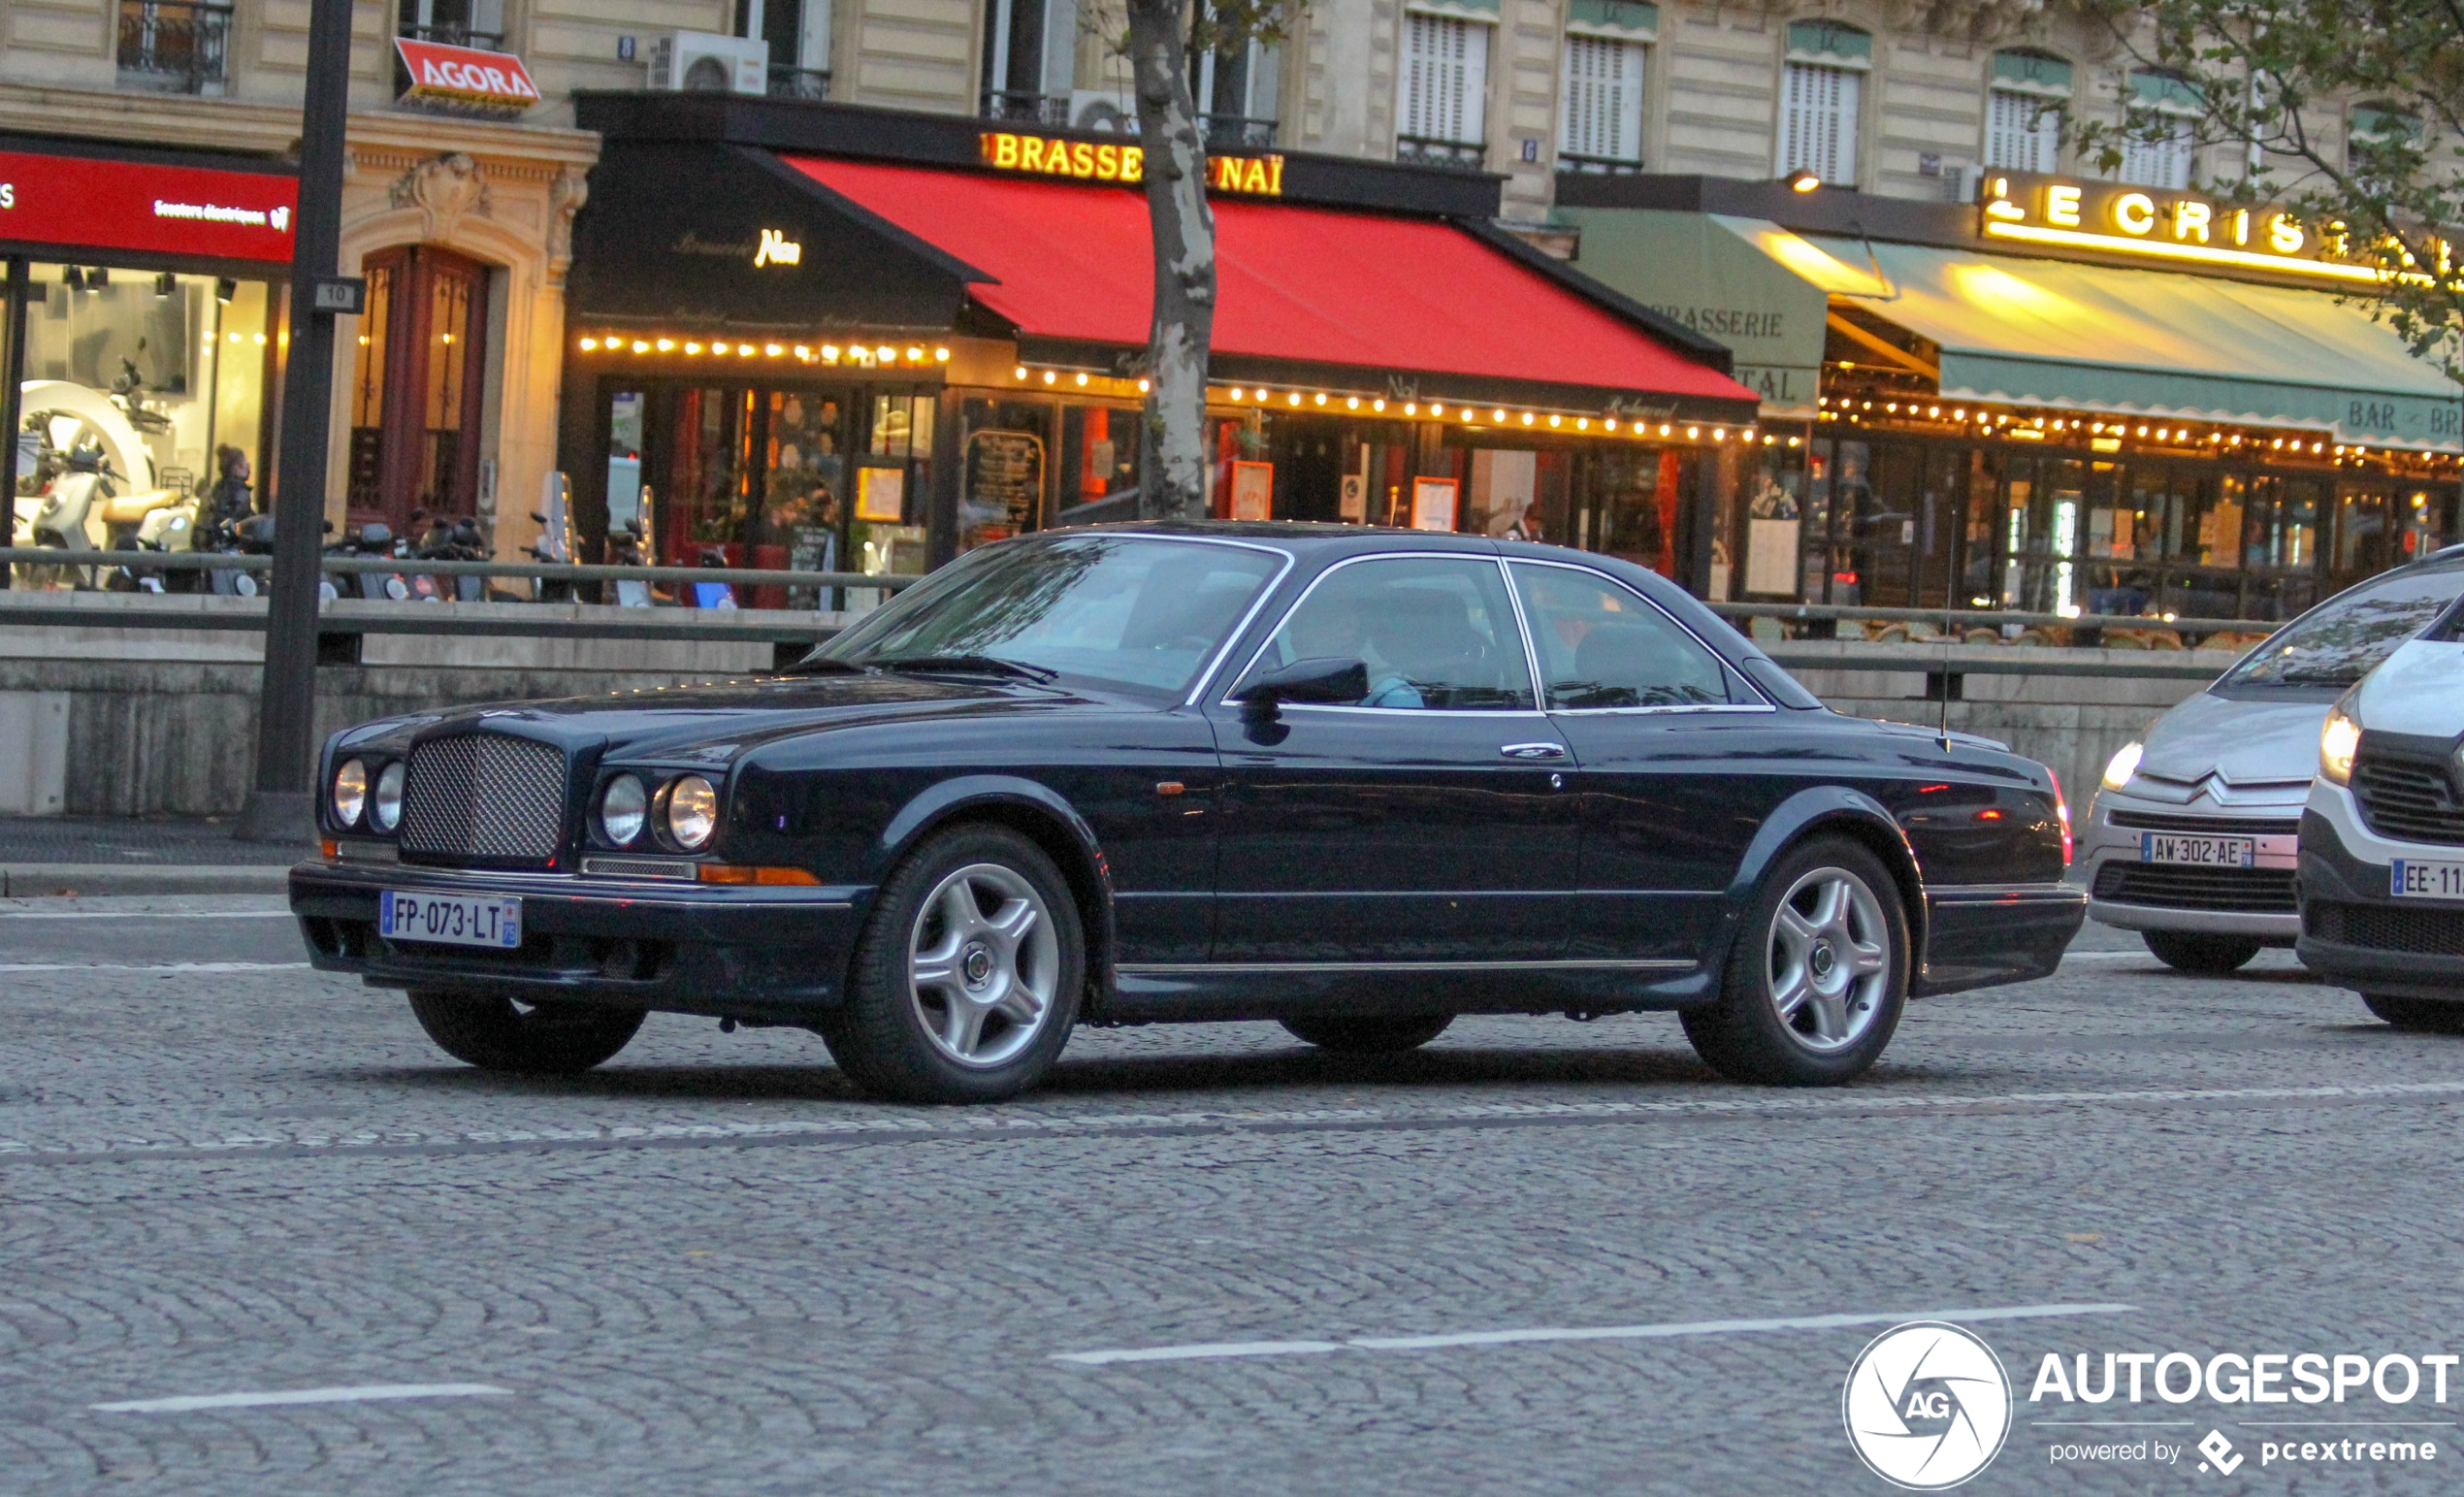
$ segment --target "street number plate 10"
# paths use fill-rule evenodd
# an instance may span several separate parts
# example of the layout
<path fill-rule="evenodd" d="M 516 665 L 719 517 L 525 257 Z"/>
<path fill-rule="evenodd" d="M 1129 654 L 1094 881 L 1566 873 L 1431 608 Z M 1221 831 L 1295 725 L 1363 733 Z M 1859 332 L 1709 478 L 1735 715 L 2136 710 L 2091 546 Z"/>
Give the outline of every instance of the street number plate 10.
<path fill-rule="evenodd" d="M 2140 861 L 2144 862 L 2241 868 L 2254 868 L 2255 841 L 2251 837 L 2187 835 L 2142 831 Z"/>
<path fill-rule="evenodd" d="M 503 949 L 518 948 L 522 940 L 521 900 L 517 897 L 485 897 L 452 896 L 386 891 L 379 897 L 379 931 L 386 939 Z"/>
<path fill-rule="evenodd" d="M 2419 861 L 2397 859 L 2392 862 L 2390 873 L 2390 893 L 2395 897 L 2464 900 L 2464 862 Z"/>

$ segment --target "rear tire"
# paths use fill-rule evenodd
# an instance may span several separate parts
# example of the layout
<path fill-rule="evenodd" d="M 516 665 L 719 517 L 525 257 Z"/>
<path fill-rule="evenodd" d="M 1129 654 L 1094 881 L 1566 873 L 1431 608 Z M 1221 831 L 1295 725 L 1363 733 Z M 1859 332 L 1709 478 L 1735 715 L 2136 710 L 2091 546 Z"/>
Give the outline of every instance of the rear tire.
<path fill-rule="evenodd" d="M 1897 883 L 1878 858 L 1860 844 L 1838 837 L 1817 837 L 1788 851 L 1773 864 L 1743 919 L 1729 960 L 1718 1003 L 1681 1012 L 1684 1029 L 1701 1058 L 1729 1080 L 1768 1085 L 1826 1086 L 1846 1083 L 1869 1067 L 1888 1044 L 1905 1003 L 1909 965 L 1907 923 Z"/>
<path fill-rule="evenodd" d="M 2193 932 L 2147 930 L 2141 933 L 2148 949 L 2169 967 L 2188 973 L 2220 976 L 2232 973 L 2248 963 L 2261 948 L 2261 941 L 2248 938 Z"/>
<path fill-rule="evenodd" d="M 1453 1015 L 1350 1018 L 1294 1018 L 1278 1021 L 1288 1032 L 1311 1045 L 1339 1055 L 1386 1055 L 1406 1053 L 1437 1039 L 1451 1024 Z"/>
<path fill-rule="evenodd" d="M 2409 1032 L 2452 1034 L 2464 1032 L 2464 1003 L 2376 994 L 2362 993 L 2362 1000 L 2372 1013 L 2397 1029 Z"/>
<path fill-rule="evenodd" d="M 430 1038 L 451 1057 L 484 1070 L 520 1075 L 567 1075 L 587 1071 L 612 1058 L 628 1044 L 646 1019 L 645 1011 L 566 1002 L 520 1004 L 499 994 L 414 990 L 407 996 L 413 1015 Z"/>
<path fill-rule="evenodd" d="M 843 1072 L 866 1094 L 888 1100 L 931 1103 L 979 1103 L 1006 1100 L 1045 1078 L 1067 1040 L 1086 980 L 1086 944 L 1079 910 L 1067 881 L 1050 858 L 1026 837 L 999 826 L 963 825 L 936 834 L 908 857 L 886 880 L 853 960 L 848 1001 L 816 1025 Z"/>

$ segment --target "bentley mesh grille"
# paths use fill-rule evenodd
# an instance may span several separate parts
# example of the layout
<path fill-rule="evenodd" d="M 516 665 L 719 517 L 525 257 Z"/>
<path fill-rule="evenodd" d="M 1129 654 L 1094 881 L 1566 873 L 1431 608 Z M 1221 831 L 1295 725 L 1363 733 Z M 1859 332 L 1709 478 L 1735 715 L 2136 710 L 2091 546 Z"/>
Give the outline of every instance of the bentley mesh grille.
<path fill-rule="evenodd" d="M 2314 899 L 2305 910 L 2305 933 L 2328 943 L 2410 954 L 2464 956 L 2464 923 L 2451 908 L 2420 909 Z"/>
<path fill-rule="evenodd" d="M 2098 873 L 2093 889 L 2094 898 L 2135 905 L 2190 910 L 2289 915 L 2296 909 L 2294 871 L 2287 869 L 2246 869 L 2107 862 Z"/>
<path fill-rule="evenodd" d="M 2381 835 L 2411 841 L 2443 844 L 2464 844 L 2464 806 L 2458 806 L 2452 783 L 2443 765 L 2364 752 L 2354 767 L 2351 784 L 2366 823 Z"/>
<path fill-rule="evenodd" d="M 554 745 L 500 734 L 480 732 L 429 740 L 413 748 L 406 783 L 403 839 L 405 850 L 414 855 L 545 864 L 560 851 L 566 819 L 567 768 L 565 754 Z"/>

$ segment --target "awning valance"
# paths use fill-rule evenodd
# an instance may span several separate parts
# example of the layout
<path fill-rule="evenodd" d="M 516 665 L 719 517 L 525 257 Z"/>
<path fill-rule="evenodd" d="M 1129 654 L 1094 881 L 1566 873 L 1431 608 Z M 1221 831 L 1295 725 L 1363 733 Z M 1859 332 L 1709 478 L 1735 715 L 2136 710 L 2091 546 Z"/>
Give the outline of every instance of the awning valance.
<path fill-rule="evenodd" d="M 2329 294 L 2210 277 L 1772 231 L 1787 254 L 1776 257 L 1840 300 L 1938 345 L 1943 398 L 2331 431 L 2345 440 L 2451 449 L 2457 446 L 2460 388 L 2360 308 Z"/>

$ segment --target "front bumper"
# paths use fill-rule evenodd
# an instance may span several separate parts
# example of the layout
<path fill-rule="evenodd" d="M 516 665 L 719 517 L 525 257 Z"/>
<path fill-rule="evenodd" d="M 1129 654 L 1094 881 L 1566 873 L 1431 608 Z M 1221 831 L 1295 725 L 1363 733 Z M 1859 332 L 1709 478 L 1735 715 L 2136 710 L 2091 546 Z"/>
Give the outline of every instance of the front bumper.
<path fill-rule="evenodd" d="M 484 990 L 526 1000 L 554 999 L 713 1016 L 800 1022 L 841 1001 L 850 954 L 872 890 L 859 887 L 737 887 L 387 864 L 309 862 L 290 870 L 290 901 L 317 969 L 358 975 L 373 987 Z M 377 900 L 386 890 L 523 898 L 524 945 L 513 952 L 389 940 L 377 934 Z"/>
<path fill-rule="evenodd" d="M 2202 794 L 2185 802 L 2154 799 L 2099 788 L 2080 835 L 2072 878 L 2091 893 L 2088 917 L 2118 928 L 2243 936 L 2274 945 L 2290 945 L 2301 931 L 2292 887 L 2298 861 L 2298 835 L 2291 830 L 2255 835 L 2255 865 L 2249 878 L 2220 877 L 2210 889 L 2189 880 L 2156 880 L 2138 875 L 2139 860 L 2142 831 L 2153 829 L 2114 825 L 2116 815 L 2188 822 L 2213 818 L 2222 822 L 2216 834 L 2246 835 L 2231 824 L 2262 819 L 2293 824 L 2300 813 L 2300 799 L 2236 796 L 2231 803 L 2221 803 Z"/>
<path fill-rule="evenodd" d="M 2404 842 L 2380 836 L 2364 826 L 2350 791 L 2322 782 L 2314 792 L 2302 824 L 2300 872 L 2303 929 L 2295 951 L 2303 963 L 2331 983 L 2373 994 L 2452 1000 L 2464 999 L 2464 903 L 2395 897 L 2389 894 L 2391 865 L 2397 858 L 2464 862 L 2464 846 Z"/>

